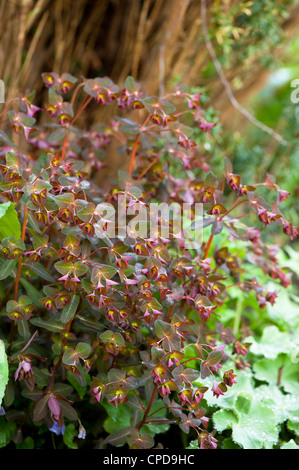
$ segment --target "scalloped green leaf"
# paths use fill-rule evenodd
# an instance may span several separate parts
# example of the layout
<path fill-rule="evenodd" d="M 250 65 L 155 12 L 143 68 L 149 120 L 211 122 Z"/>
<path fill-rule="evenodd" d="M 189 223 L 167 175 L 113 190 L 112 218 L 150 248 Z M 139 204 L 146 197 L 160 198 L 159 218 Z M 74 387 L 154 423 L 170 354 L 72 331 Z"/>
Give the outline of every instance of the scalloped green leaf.
<path fill-rule="evenodd" d="M 13 203 L 9 201 L 0 205 L 0 240 L 9 237 L 14 237 L 17 239 L 21 239 L 21 225 L 18 219 L 18 215 L 16 211 Z"/>
<path fill-rule="evenodd" d="M 245 449 L 259 449 L 264 448 L 271 449 L 276 443 L 278 439 L 278 430 L 276 426 L 276 419 L 275 414 L 272 409 L 256 401 L 253 401 L 250 408 L 250 413 L 239 413 L 239 418 L 238 422 L 233 424 L 232 430 L 233 428 L 232 436 L 233 440 Z"/>
<path fill-rule="evenodd" d="M 225 429 L 232 428 L 233 424 L 238 422 L 238 418 L 233 410 L 227 410 L 223 409 L 218 411 L 213 414 L 213 419 L 214 425 L 217 431 L 220 432 L 224 431 Z"/>
<path fill-rule="evenodd" d="M 258 341 L 253 338 L 250 339 L 251 344 L 250 351 L 255 354 L 264 356 L 266 358 L 271 359 L 275 359 L 278 355 L 282 353 L 291 354 L 293 347 L 289 334 L 285 332 L 281 332 L 276 326 L 272 325 L 264 328 L 262 336 L 260 340 Z"/>
<path fill-rule="evenodd" d="M 275 360 L 263 359 L 256 361 L 253 366 L 253 369 L 255 373 L 255 377 L 259 380 L 264 381 L 270 384 L 275 385 L 277 384 L 278 376 L 280 370 L 281 370 L 280 375 L 281 373 L 280 383 L 284 390 L 296 396 L 299 396 L 299 368 L 297 363 L 290 362 L 290 358 L 284 355 L 280 355 Z"/>

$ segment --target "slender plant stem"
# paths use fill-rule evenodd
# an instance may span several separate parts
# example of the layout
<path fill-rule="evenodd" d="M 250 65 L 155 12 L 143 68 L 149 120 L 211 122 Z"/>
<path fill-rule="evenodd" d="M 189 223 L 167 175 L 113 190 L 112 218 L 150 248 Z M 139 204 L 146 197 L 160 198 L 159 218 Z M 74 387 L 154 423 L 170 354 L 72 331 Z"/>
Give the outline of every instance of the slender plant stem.
<path fill-rule="evenodd" d="M 236 305 L 236 310 L 235 315 L 233 328 L 233 332 L 235 336 L 238 334 L 240 326 L 242 310 L 243 298 L 241 295 L 240 297 L 238 297 Z"/>
<path fill-rule="evenodd" d="M 91 95 L 90 97 L 86 97 L 84 101 L 82 103 L 75 116 L 74 117 L 71 122 L 71 125 L 75 124 L 74 123 L 83 111 L 86 108 L 93 98 Z"/>
<path fill-rule="evenodd" d="M 202 259 L 205 260 L 208 256 L 209 252 L 213 239 L 213 234 L 211 234 L 207 243 L 205 250 L 204 255 Z"/>
<path fill-rule="evenodd" d="M 130 163 L 129 168 L 129 174 L 131 174 L 133 170 L 134 162 L 136 154 L 139 138 L 140 134 L 137 134 L 135 139 L 133 149 L 131 155 Z"/>
<path fill-rule="evenodd" d="M 80 83 L 77 87 L 76 87 L 72 96 L 71 103 L 72 107 L 73 106 L 78 92 L 81 87 L 85 85 L 85 82 Z"/>
<path fill-rule="evenodd" d="M 41 172 L 34 180 L 32 183 L 33 185 L 37 180 L 43 173 L 51 168 L 50 166 L 48 167 Z"/>
<path fill-rule="evenodd" d="M 90 97 L 86 97 L 85 99 L 79 108 L 76 114 L 70 123 L 70 125 L 73 125 L 76 120 L 87 106 L 93 98 L 91 95 Z M 61 159 L 63 161 L 65 159 L 66 149 L 68 134 L 66 133 L 65 137 L 64 135 L 62 150 Z"/>
<path fill-rule="evenodd" d="M 148 166 L 141 174 L 138 178 L 138 181 L 140 181 L 150 169 L 159 159 L 159 157 L 158 157 L 154 159 Z"/>
<path fill-rule="evenodd" d="M 144 411 L 145 411 L 145 407 L 140 398 L 137 392 L 135 391 L 137 390 L 133 390 L 133 391 L 141 406 L 143 410 Z"/>
<path fill-rule="evenodd" d="M 15 99 L 10 100 L 4 108 L 0 114 L 0 118 L 2 116 L 9 107 L 11 104 L 13 102 L 19 99 L 17 98 L 13 98 Z"/>
<path fill-rule="evenodd" d="M 152 396 L 147 408 L 146 409 L 142 420 L 138 426 L 137 429 L 140 430 L 144 425 L 146 421 L 148 415 L 152 407 L 156 394 L 156 393 L 158 389 L 158 384 L 155 384 L 154 390 L 153 391 Z"/>
<path fill-rule="evenodd" d="M 133 149 L 131 155 L 130 163 L 129 168 L 129 174 L 131 174 L 133 170 L 136 153 L 140 134 L 137 134 L 134 142 Z M 150 118 L 150 115 L 148 115 L 143 123 L 140 128 L 140 130 L 141 132 L 145 130 L 145 126 Z"/>
<path fill-rule="evenodd" d="M 162 421 L 164 422 L 165 420 L 165 423 L 170 422 L 175 422 L 180 420 L 182 418 L 176 418 L 172 419 L 166 419 Z M 161 423 L 162 420 L 157 419 L 155 420 L 150 420 L 145 422 L 144 424 L 148 424 L 152 423 L 157 422 Z"/>
<path fill-rule="evenodd" d="M 231 208 L 226 211 L 220 218 L 219 220 L 221 220 L 229 213 L 238 206 L 243 203 L 248 201 L 248 199 L 244 199 L 240 200 L 240 198 L 238 198 L 235 203 L 231 206 Z"/>

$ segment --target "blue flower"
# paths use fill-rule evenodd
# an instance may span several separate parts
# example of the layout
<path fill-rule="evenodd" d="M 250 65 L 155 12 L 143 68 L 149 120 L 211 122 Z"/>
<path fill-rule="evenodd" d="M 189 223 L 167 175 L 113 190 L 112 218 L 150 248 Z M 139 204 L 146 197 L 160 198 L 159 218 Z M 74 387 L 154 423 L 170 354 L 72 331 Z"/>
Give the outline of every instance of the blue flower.
<path fill-rule="evenodd" d="M 63 435 L 65 431 L 65 424 L 62 425 L 62 427 L 59 426 L 55 420 L 53 423 L 53 426 L 49 429 L 50 431 L 56 433 L 54 434 L 58 435 L 62 434 Z"/>

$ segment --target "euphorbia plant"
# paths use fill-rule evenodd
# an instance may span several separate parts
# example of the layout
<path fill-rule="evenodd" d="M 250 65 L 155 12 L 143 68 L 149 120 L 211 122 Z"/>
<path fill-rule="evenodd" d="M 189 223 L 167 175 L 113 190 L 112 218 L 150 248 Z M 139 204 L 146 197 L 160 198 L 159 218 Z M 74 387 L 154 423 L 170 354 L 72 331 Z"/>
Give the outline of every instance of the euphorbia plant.
<path fill-rule="evenodd" d="M 78 437 L 88 439 L 92 446 L 127 445 L 132 448 L 149 448 L 158 444 L 153 425 L 178 424 L 183 432 L 197 435 L 200 448 L 215 448 L 217 443 L 201 403 L 207 388 L 195 386 L 194 381 L 211 375 L 213 379 L 212 391 L 214 396 L 223 395 L 238 379 L 237 369 L 250 366 L 245 360 L 248 344 L 221 323 L 221 309 L 233 286 L 256 293 L 257 307 L 274 302 L 278 292 L 267 292 L 250 273 L 247 263 L 252 263 L 286 287 L 290 282 L 290 274 L 276 263 L 275 248 L 262 242 L 260 228 L 275 223 L 293 239 L 298 231 L 281 213 L 278 206 L 289 194 L 281 189 L 269 175 L 265 182 L 247 184 L 235 173 L 229 160 L 225 158 L 223 175 L 219 177 L 211 171 L 201 149 L 191 137 L 193 127 L 211 135 L 215 123 L 208 122 L 200 101 L 201 93 L 191 93 L 186 86 L 177 86 L 173 92 L 163 98 L 148 96 L 130 76 L 121 90 L 108 78 L 85 79 L 78 84 L 76 78 L 68 74 L 43 73 L 44 83 L 49 88 L 48 101 L 42 110 L 33 104 L 34 94 L 26 94 L 7 104 L 1 115 L 7 113 L 12 131 L 20 135 L 17 145 L 8 134 L 1 131 L 0 231 L 1 237 L 1 333 L 9 358 L 10 380 L 7 386 L 3 407 L 7 420 L 16 418 L 13 439 L 18 445 L 26 436 L 26 428 L 37 435 L 47 430 L 64 435 L 65 426 L 73 420 L 72 433 L 78 425 Z M 139 212 L 147 214 L 152 203 L 181 204 L 188 203 L 191 207 L 191 221 L 195 221 L 195 204 L 203 204 L 203 242 L 190 245 L 186 232 L 163 234 L 160 229 L 166 225 L 163 214 L 156 212 L 157 233 L 152 233 L 150 223 L 142 224 L 143 231 L 131 231 L 142 219 L 130 217 Z M 120 172 L 120 180 L 103 189 L 95 184 L 94 173 L 100 171 L 112 140 L 119 142 L 119 152 L 128 162 L 128 172 Z M 130 422 L 110 434 L 95 431 L 89 420 L 96 421 L 111 406 L 132 410 Z M 92 101 L 100 106 L 115 106 L 115 115 L 109 124 L 90 127 L 84 121 L 80 129 L 77 124 Z M 228 249 L 224 242 L 217 246 L 217 235 L 224 231 L 237 243 L 243 243 L 246 248 L 246 261 Z M 272 206 L 257 194 L 261 185 L 278 194 Z M 235 369 L 225 369 L 226 348 L 231 343 Z M 257 225 L 249 226 L 244 222 L 251 213 L 256 214 Z M 176 224 L 174 215 L 165 221 L 170 229 Z M 111 237 L 111 225 L 117 216 L 119 224 Z M 36 120 L 37 113 L 46 113 L 48 120 Z"/>

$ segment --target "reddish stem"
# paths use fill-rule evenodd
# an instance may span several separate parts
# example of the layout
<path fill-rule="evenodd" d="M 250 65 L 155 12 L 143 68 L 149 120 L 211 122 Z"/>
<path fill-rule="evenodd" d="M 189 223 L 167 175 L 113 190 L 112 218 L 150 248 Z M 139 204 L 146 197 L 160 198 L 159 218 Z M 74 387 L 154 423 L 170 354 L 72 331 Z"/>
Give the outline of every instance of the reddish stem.
<path fill-rule="evenodd" d="M 229 213 L 238 206 L 243 203 L 248 201 L 248 199 L 238 200 L 241 198 L 238 198 L 235 204 L 231 206 L 231 208 L 222 215 L 219 220 L 221 220 Z"/>
<path fill-rule="evenodd" d="M 156 157 L 150 164 L 141 174 L 138 178 L 138 181 L 140 181 L 150 169 L 159 159 L 159 157 Z"/>
<path fill-rule="evenodd" d="M 129 170 L 128 169 L 129 174 L 131 174 L 133 169 L 135 157 L 137 149 L 138 143 L 139 138 L 140 134 L 137 134 L 135 139 L 133 148 L 130 161 Z"/>
<path fill-rule="evenodd" d="M 85 99 L 79 108 L 76 114 L 70 123 L 70 125 L 73 125 L 76 120 L 87 106 L 93 98 L 91 95 L 90 97 L 86 97 Z M 62 150 L 61 159 L 63 161 L 65 159 L 66 147 L 68 135 L 66 132 L 66 134 L 64 137 Z"/>
<path fill-rule="evenodd" d="M 2 116 L 9 107 L 11 104 L 13 102 L 19 99 L 17 98 L 13 98 L 15 99 L 10 100 L 4 108 L 0 114 L 0 118 Z"/>
<path fill-rule="evenodd" d="M 140 430 L 143 426 L 144 425 L 148 415 L 152 407 L 156 394 L 156 393 L 158 389 L 158 384 L 155 384 L 155 385 L 151 399 L 147 408 L 146 409 L 142 420 L 138 426 L 137 429 Z"/>
<path fill-rule="evenodd" d="M 209 251 L 213 240 L 213 234 L 211 234 L 208 240 L 205 250 L 204 255 L 202 259 L 205 260 L 208 256 Z"/>

